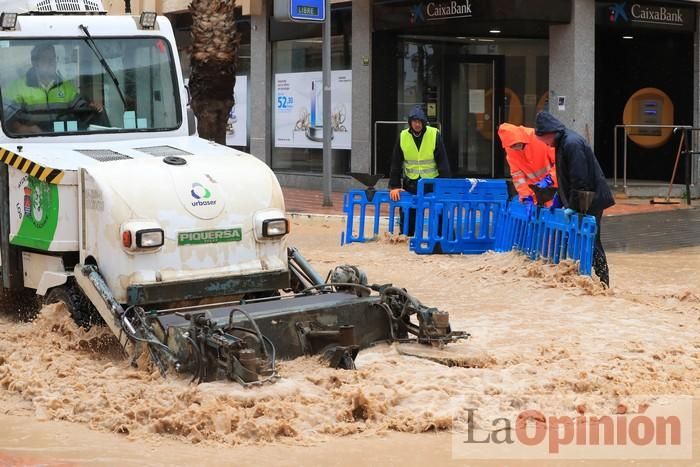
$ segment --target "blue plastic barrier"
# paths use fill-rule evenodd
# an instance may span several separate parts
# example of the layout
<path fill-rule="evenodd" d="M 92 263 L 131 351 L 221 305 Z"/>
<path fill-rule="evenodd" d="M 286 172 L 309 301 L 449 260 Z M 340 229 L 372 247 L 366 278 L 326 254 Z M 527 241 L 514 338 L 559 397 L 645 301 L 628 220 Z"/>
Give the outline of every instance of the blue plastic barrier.
<path fill-rule="evenodd" d="M 591 275 L 594 248 L 597 226 L 595 216 L 579 215 L 566 216 L 561 208 L 551 211 L 547 209 L 542 209 L 539 217 L 542 226 L 538 241 L 538 256 L 556 264 L 565 259 L 579 261 L 579 272 L 584 275 Z"/>
<path fill-rule="evenodd" d="M 565 216 L 563 209 L 550 210 L 545 208 L 530 208 L 516 200 L 509 203 L 508 208 L 500 214 L 499 219 L 497 240 L 495 250 L 501 252 L 509 251 L 513 249 L 523 252 L 532 260 L 541 258 L 556 264 L 565 259 L 579 261 L 579 273 L 586 275 L 591 275 L 594 244 L 597 228 L 595 217 L 580 215 Z"/>
<path fill-rule="evenodd" d="M 435 252 L 438 245 L 443 253 L 470 254 L 482 253 L 494 247 L 499 213 L 504 209 L 507 201 L 507 188 L 505 180 L 483 180 L 471 191 L 472 185 L 465 179 L 423 179 L 419 181 L 416 204 L 416 225 L 415 234 L 409 243 L 409 248 L 419 254 L 430 254 Z"/>
<path fill-rule="evenodd" d="M 522 251 L 534 260 L 535 247 L 540 228 L 540 223 L 537 216 L 537 208 L 523 204 L 518 201 L 511 201 L 508 205 L 507 209 L 504 209 L 499 216 L 498 229 L 494 250 L 498 252 L 503 252 L 515 249 Z"/>
<path fill-rule="evenodd" d="M 402 210 L 407 215 L 408 209 L 415 206 L 415 197 L 409 193 L 402 191 L 400 201 L 391 201 L 388 190 L 379 190 L 375 192 L 370 202 L 364 190 L 351 190 L 344 195 L 344 201 L 343 210 L 346 215 L 346 228 L 341 237 L 341 245 L 357 242 L 364 242 L 376 238 L 379 234 L 382 209 L 388 209 L 388 231 L 393 234 L 396 219 Z M 372 219 L 372 238 L 367 238 L 365 234 L 369 206 L 373 208 Z M 403 232 L 408 230 L 408 216 L 404 215 Z M 355 223 L 357 217 L 357 226 Z"/>
<path fill-rule="evenodd" d="M 597 229 L 595 218 L 591 216 L 576 215 L 566 216 L 562 209 L 551 210 L 544 208 L 528 207 L 515 198 L 507 202 L 507 188 L 504 180 L 489 180 L 480 182 L 474 190 L 470 191 L 472 185 L 464 179 L 419 180 L 417 196 L 402 192 L 400 201 L 392 201 L 387 190 L 376 191 L 370 201 L 364 190 L 353 190 L 345 194 L 344 211 L 347 217 L 346 229 L 341 236 L 341 244 L 367 241 L 378 236 L 382 211 L 388 211 L 388 231 L 393 234 L 397 213 L 404 212 L 402 231 L 408 231 L 408 209 L 416 208 L 416 221 L 415 236 L 409 241 L 409 248 L 419 254 L 433 254 L 438 246 L 443 253 L 455 253 L 459 254 L 482 253 L 491 249 L 501 252 L 517 249 L 533 260 L 541 258 L 556 264 L 565 259 L 578 260 L 580 274 L 591 275 L 594 245 Z M 369 207 L 374 210 L 370 215 L 373 221 L 371 239 L 365 235 Z"/>

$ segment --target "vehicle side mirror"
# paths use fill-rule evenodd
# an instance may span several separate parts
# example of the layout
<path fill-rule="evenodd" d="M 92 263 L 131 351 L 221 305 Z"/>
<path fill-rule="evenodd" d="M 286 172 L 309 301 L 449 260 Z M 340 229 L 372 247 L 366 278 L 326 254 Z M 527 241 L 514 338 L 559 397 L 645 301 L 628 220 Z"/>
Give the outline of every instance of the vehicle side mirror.
<path fill-rule="evenodd" d="M 197 122 L 196 117 L 192 109 L 188 105 L 187 109 L 187 113 L 188 127 L 189 135 L 192 136 L 197 134 Z"/>
<path fill-rule="evenodd" d="M 190 106 L 191 104 L 192 98 L 188 83 L 189 82 L 186 82 L 184 85 L 185 91 L 186 89 L 187 101 L 187 106 Z M 189 80 L 185 80 L 187 81 Z"/>

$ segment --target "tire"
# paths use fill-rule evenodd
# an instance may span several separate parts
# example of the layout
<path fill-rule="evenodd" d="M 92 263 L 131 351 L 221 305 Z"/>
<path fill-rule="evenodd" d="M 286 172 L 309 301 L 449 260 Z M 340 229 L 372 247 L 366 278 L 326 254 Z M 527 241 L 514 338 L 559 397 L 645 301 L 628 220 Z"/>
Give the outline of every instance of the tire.
<path fill-rule="evenodd" d="M 100 324 L 104 324 L 102 319 L 97 311 L 80 289 L 71 279 L 64 285 L 50 289 L 44 298 L 44 305 L 59 303 L 63 303 L 66 307 L 75 323 L 83 328 L 88 329 L 93 325 Z"/>

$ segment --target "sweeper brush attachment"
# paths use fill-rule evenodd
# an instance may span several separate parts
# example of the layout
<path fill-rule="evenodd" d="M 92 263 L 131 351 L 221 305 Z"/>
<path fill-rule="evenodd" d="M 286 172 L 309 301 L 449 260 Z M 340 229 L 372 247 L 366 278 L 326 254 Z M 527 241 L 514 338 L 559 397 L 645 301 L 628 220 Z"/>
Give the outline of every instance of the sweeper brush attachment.
<path fill-rule="evenodd" d="M 353 265 L 337 266 L 324 282 L 296 250 L 289 249 L 289 262 L 292 288 L 250 300 L 181 308 L 151 309 L 137 305 L 124 309 L 107 295 L 108 289 L 99 286 L 99 273 L 94 266 L 85 266 L 82 271 L 103 295 L 102 300 L 109 305 L 110 315 L 101 314 L 123 343 L 135 363 L 141 353 L 146 352 L 163 374 L 172 369 L 180 373 L 190 373 L 197 382 L 221 379 L 234 380 L 244 385 L 254 385 L 273 381 L 278 378 L 277 363 L 280 359 L 291 359 L 306 355 L 318 355 L 333 368 L 354 369 L 356 356 L 360 350 L 379 342 L 413 342 L 439 347 L 469 336 L 465 332 L 452 331 L 447 312 L 424 306 L 404 289 L 389 285 L 368 285 L 365 274 Z"/>

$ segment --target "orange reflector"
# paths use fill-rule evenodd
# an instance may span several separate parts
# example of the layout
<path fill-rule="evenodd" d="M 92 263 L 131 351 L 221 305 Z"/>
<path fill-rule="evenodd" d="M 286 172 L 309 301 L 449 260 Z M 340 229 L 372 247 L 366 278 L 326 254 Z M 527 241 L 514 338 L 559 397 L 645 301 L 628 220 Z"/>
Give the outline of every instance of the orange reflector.
<path fill-rule="evenodd" d="M 132 236 L 131 231 L 127 230 L 122 233 L 122 243 L 125 248 L 130 248 L 132 244 Z"/>

